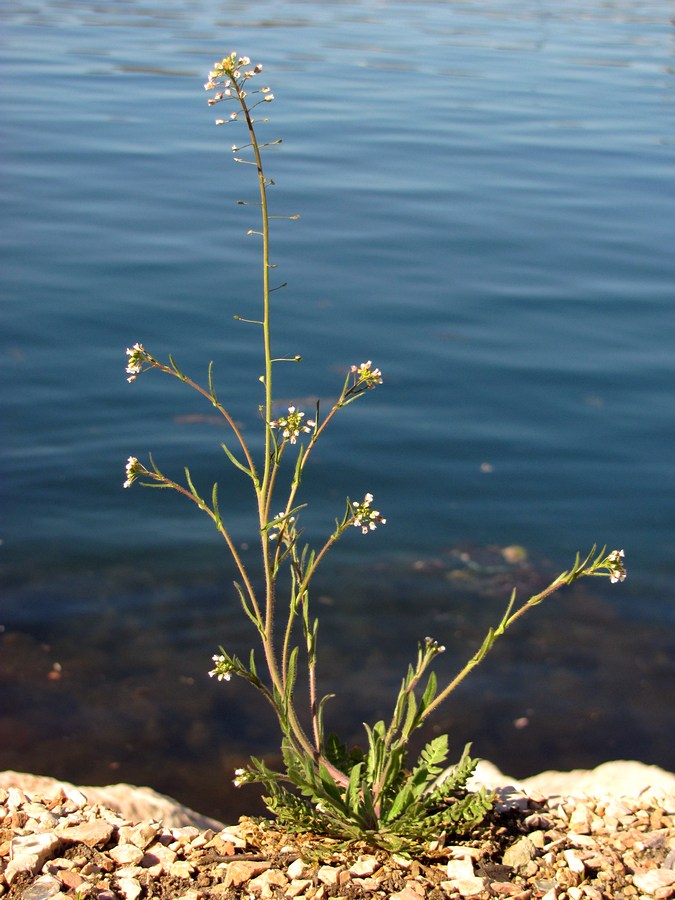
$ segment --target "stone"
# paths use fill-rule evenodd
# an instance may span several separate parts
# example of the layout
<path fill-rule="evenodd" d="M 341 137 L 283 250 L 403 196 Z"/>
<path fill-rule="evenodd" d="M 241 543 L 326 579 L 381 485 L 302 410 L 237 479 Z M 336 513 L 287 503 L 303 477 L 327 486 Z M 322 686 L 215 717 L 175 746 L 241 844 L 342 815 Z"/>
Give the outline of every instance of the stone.
<path fill-rule="evenodd" d="M 67 869 L 65 869 L 58 872 L 56 876 L 61 883 L 67 889 L 78 889 L 86 880 L 82 875 Z"/>
<path fill-rule="evenodd" d="M 356 877 L 370 876 L 381 867 L 376 857 L 372 855 L 363 855 L 358 857 L 355 863 L 349 869 L 350 874 Z"/>
<path fill-rule="evenodd" d="M 517 841 L 506 850 L 501 863 L 517 870 L 525 867 L 536 855 L 536 847 L 528 837 L 524 836 Z"/>
<path fill-rule="evenodd" d="M 293 879 L 286 888 L 285 893 L 286 897 L 294 898 L 305 893 L 312 883 L 310 879 Z"/>
<path fill-rule="evenodd" d="M 140 864 L 143 868 L 148 868 L 151 872 L 159 874 L 161 872 L 168 873 L 176 858 L 176 853 L 165 846 L 159 841 L 154 841 L 146 850 L 142 857 Z"/>
<path fill-rule="evenodd" d="M 570 815 L 569 824 L 570 831 L 574 832 L 578 834 L 586 835 L 590 834 L 593 820 L 593 813 L 585 804 L 579 803 L 574 809 Z"/>
<path fill-rule="evenodd" d="M 474 877 L 474 870 L 472 860 L 468 857 L 460 859 L 454 859 L 447 862 L 447 875 L 449 880 L 464 879 Z"/>
<path fill-rule="evenodd" d="M 640 892 L 652 895 L 658 890 L 662 888 L 668 888 L 675 885 L 675 871 L 671 869 L 660 868 L 658 869 L 642 870 L 636 871 L 633 875 L 633 882 Z"/>
<path fill-rule="evenodd" d="M 470 878 L 455 879 L 442 882 L 442 886 L 447 886 L 459 893 L 461 897 L 476 897 L 483 893 L 485 886 L 484 880 L 475 876 Z"/>
<path fill-rule="evenodd" d="M 178 860 L 171 865 L 169 874 L 174 877 L 186 880 L 189 880 L 194 871 L 194 866 L 186 860 Z"/>
<path fill-rule="evenodd" d="M 192 825 L 202 829 L 213 828 L 215 832 L 224 828 L 224 824 L 211 818 L 200 814 L 169 797 L 147 787 L 139 787 L 122 783 L 100 787 L 78 787 L 70 783 L 45 776 L 39 776 L 9 770 L 0 772 L 0 788 L 13 789 L 25 797 L 24 792 L 33 795 L 52 796 L 62 789 L 67 797 L 85 796 L 85 802 L 92 805 L 98 803 L 115 811 L 124 818 L 136 823 L 151 819 L 163 821 L 166 827 Z"/>
<path fill-rule="evenodd" d="M 271 866 L 270 862 L 266 861 L 247 861 L 244 860 L 232 862 L 227 865 L 224 883 L 226 887 L 232 886 L 238 887 L 253 878 L 261 874 Z"/>
<path fill-rule="evenodd" d="M 61 843 L 58 837 L 50 833 L 20 835 L 12 839 L 10 843 L 10 860 L 4 873 L 4 877 L 8 884 L 12 883 L 19 874 L 36 874 L 40 872 L 45 862 L 54 856 L 59 848 Z"/>
<path fill-rule="evenodd" d="M 132 827 L 126 826 L 119 829 L 119 841 L 121 842 L 133 844 L 142 850 L 144 850 L 155 840 L 161 829 L 160 824 L 155 822 L 144 822 Z"/>
<path fill-rule="evenodd" d="M 48 900 L 61 894 L 61 884 L 57 879 L 50 875 L 44 875 L 39 878 L 31 885 L 23 890 L 21 894 L 21 900 Z"/>
<path fill-rule="evenodd" d="M 389 895 L 389 900 L 420 900 L 421 895 L 413 887 L 408 885 L 399 891 Z"/>
<path fill-rule="evenodd" d="M 144 852 L 138 847 L 132 844 L 125 843 L 113 848 L 109 851 L 109 855 L 119 866 L 134 866 L 139 865 L 144 856 Z"/>
<path fill-rule="evenodd" d="M 250 880 L 247 886 L 247 891 L 256 893 L 260 890 L 263 900 L 279 895 L 273 887 L 285 888 L 289 882 L 287 877 L 279 870 L 270 868 L 256 877 Z"/>
<path fill-rule="evenodd" d="M 323 884 L 330 885 L 338 884 L 341 868 L 327 865 L 319 866 L 317 873 L 317 877 Z"/>
<path fill-rule="evenodd" d="M 83 843 L 90 848 L 101 847 L 105 846 L 110 840 L 115 830 L 111 823 L 98 819 L 90 822 L 85 822 L 75 825 L 59 826 L 55 829 L 55 833 L 65 841 L 69 843 Z"/>
<path fill-rule="evenodd" d="M 287 874 L 291 881 L 298 879 L 301 879 L 307 868 L 307 865 L 300 856 L 287 866 Z"/>
<path fill-rule="evenodd" d="M 586 869 L 583 861 L 575 851 L 570 849 L 563 850 L 563 856 L 569 869 L 576 874 L 582 875 Z"/>
<path fill-rule="evenodd" d="M 117 890 L 125 900 L 137 900 L 140 896 L 143 890 L 138 880 L 134 878 L 123 877 L 121 878 L 117 878 Z"/>

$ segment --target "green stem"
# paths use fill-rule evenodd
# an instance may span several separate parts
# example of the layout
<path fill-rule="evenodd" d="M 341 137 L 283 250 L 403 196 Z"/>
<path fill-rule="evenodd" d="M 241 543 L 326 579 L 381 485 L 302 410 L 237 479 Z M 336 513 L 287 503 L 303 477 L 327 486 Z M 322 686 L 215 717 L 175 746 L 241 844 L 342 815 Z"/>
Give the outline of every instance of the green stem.
<path fill-rule="evenodd" d="M 447 698 L 482 660 L 496 639 L 504 634 L 509 627 L 528 610 L 539 603 L 562 586 L 567 583 L 567 574 L 562 574 L 543 591 L 533 596 L 514 613 L 509 615 L 513 600 L 513 598 L 502 621 L 492 634 L 492 639 L 487 647 L 485 640 L 480 648 L 446 687 L 429 705 L 419 718 L 420 724 L 439 706 L 444 702 Z"/>

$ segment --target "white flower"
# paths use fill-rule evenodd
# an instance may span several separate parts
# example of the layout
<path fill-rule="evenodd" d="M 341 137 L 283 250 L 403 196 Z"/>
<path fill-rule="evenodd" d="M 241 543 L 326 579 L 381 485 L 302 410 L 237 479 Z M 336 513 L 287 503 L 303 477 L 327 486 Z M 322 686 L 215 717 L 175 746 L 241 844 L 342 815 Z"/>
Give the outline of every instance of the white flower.
<path fill-rule="evenodd" d="M 310 433 L 315 426 L 315 420 L 309 419 L 303 423 L 302 421 L 306 413 L 296 410 L 295 406 L 288 406 L 288 415 L 273 421 L 269 424 L 273 428 L 282 428 L 282 435 L 284 439 L 288 439 L 291 444 L 295 444 L 301 432 Z"/>
<path fill-rule="evenodd" d="M 355 527 L 361 527 L 362 534 L 366 534 L 370 531 L 374 531 L 378 524 L 386 524 L 386 519 L 376 510 L 370 508 L 372 502 L 374 498 L 371 493 L 366 493 L 363 501 L 359 502 L 353 502 L 354 512 L 352 523 Z"/>
<path fill-rule="evenodd" d="M 377 368 L 372 368 L 372 361 L 362 362 L 359 366 L 351 365 L 351 371 L 354 376 L 355 384 L 364 383 L 367 388 L 373 388 L 377 384 L 381 384 L 383 380 L 381 371 Z"/>
<path fill-rule="evenodd" d="M 133 457 L 129 457 L 126 466 L 126 479 L 123 485 L 124 488 L 130 488 L 133 483 L 140 473 L 142 468 L 137 458 Z"/>
<path fill-rule="evenodd" d="M 628 575 L 623 562 L 624 554 L 624 549 L 611 551 L 606 560 L 606 564 L 610 571 L 610 582 L 612 583 L 623 582 Z"/>
<path fill-rule="evenodd" d="M 126 353 L 129 358 L 127 362 L 126 373 L 132 376 L 127 379 L 128 382 L 133 382 L 142 371 L 142 367 L 143 363 L 148 361 L 148 356 L 142 345 L 138 342 L 131 348 L 127 348 Z"/>

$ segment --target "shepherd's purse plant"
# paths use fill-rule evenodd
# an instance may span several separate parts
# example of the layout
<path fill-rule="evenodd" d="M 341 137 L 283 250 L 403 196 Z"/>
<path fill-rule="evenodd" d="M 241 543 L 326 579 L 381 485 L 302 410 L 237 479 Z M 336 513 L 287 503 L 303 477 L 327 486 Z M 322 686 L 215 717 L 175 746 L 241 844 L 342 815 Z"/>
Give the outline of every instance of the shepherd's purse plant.
<path fill-rule="evenodd" d="M 239 676 L 259 691 L 274 710 L 280 727 L 283 771 L 274 771 L 257 757 L 235 773 L 235 785 L 258 781 L 264 786 L 267 806 L 285 829 L 365 841 L 388 850 L 411 851 L 445 835 L 459 835 L 479 823 L 491 806 L 492 798 L 486 791 L 468 792 L 465 787 L 476 766 L 466 747 L 457 763 L 448 767 L 448 736 L 437 736 L 426 745 L 415 763 L 408 760 L 409 739 L 479 663 L 513 623 L 560 588 L 584 576 L 608 576 L 613 583 L 626 578 L 622 550 L 595 552 L 579 557 L 543 591 L 518 604 L 514 589 L 500 622 L 489 630 L 479 648 L 447 684 L 439 685 L 431 664 L 445 648 L 429 636 L 419 642 L 416 659 L 404 676 L 389 719 L 365 726 L 365 747 L 348 749 L 324 727 L 324 711 L 330 696 L 317 696 L 317 617 L 311 606 L 311 583 L 327 552 L 351 529 L 365 536 L 386 522 L 369 491 L 347 500 L 325 543 L 316 547 L 306 542 L 299 522 L 305 503 L 298 500 L 302 479 L 315 447 L 335 416 L 382 385 L 383 374 L 371 360 L 348 365 L 338 397 L 326 413 L 318 406 L 306 411 L 292 405 L 275 417 L 274 375 L 277 364 L 288 359 L 275 357 L 272 344 L 272 265 L 270 261 L 271 219 L 299 217 L 271 215 L 267 200 L 272 182 L 263 165 L 263 151 L 280 140 L 260 142 L 258 132 L 269 119 L 257 117 L 275 100 L 271 88 L 260 85 L 263 65 L 252 65 L 249 58 L 233 53 L 215 63 L 205 86 L 210 106 L 225 104 L 226 116 L 215 121 L 244 133 L 232 147 L 235 162 L 252 165 L 257 180 L 260 226 L 250 232 L 261 244 L 262 287 L 259 308 L 248 312 L 245 320 L 260 330 L 262 366 L 259 420 L 264 445 L 256 456 L 239 423 L 218 396 L 212 362 L 204 384 L 185 374 L 171 355 L 163 363 L 138 342 L 126 351 L 128 382 L 151 369 L 172 376 L 196 391 L 222 418 L 226 439 L 221 445 L 229 464 L 248 485 L 257 514 L 259 532 L 258 571 L 250 575 L 220 502 L 217 482 L 206 493 L 195 484 L 188 467 L 179 481 L 163 473 L 150 455 L 147 465 L 134 456 L 127 459 L 125 488 L 135 483 L 177 491 L 208 515 L 228 547 L 238 575 L 234 587 L 244 615 L 250 620 L 259 647 L 243 660 L 221 647 L 213 657 L 211 676 L 223 682 Z"/>

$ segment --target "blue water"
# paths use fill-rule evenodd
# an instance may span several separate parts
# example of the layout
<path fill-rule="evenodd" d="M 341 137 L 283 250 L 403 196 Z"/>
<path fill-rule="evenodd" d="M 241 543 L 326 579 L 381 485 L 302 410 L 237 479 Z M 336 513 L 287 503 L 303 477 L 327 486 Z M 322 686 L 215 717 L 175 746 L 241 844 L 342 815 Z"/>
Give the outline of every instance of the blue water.
<path fill-rule="evenodd" d="M 275 352 L 304 357 L 301 365 L 278 368 L 278 404 L 331 402 L 349 365 L 370 359 L 385 372 L 382 387 L 345 411 L 318 448 L 305 484 L 307 535 L 328 535 L 345 497 L 372 491 L 388 523 L 365 540 L 349 534 L 328 564 L 319 588 L 326 615 L 324 654 L 327 688 L 342 684 L 335 719 L 357 736 L 361 718 L 382 712 L 419 637 L 432 633 L 465 656 L 499 613 L 511 581 L 535 588 L 595 542 L 626 549 L 630 579 L 619 587 L 593 582 L 533 617 L 438 722 L 515 774 L 630 755 L 674 769 L 672 730 L 675 547 L 673 213 L 675 90 L 672 6 L 665 2 L 491 4 L 484 2 L 206 2 L 81 3 L 38 0 L 3 5 L 2 14 L 2 421 L 1 552 L 4 710 L 0 707 L 0 767 L 33 768 L 78 780 L 141 780 L 222 813 L 203 783 L 208 762 L 227 773 L 242 754 L 274 750 L 274 728 L 243 688 L 215 686 L 203 677 L 216 643 L 246 647 L 249 637 L 231 599 L 229 563 L 206 518 L 165 492 L 121 489 L 126 457 L 152 452 L 165 471 L 179 473 L 186 463 L 204 486 L 219 479 L 238 544 L 255 544 L 244 487 L 227 468 L 210 408 L 176 382 L 152 374 L 127 385 L 124 349 L 139 340 L 159 358 L 172 352 L 185 370 L 202 380 L 212 358 L 221 398 L 253 434 L 260 395 L 257 332 L 232 316 L 256 318 L 259 281 L 253 209 L 235 204 L 256 194 L 250 171 L 230 160 L 236 125 L 215 129 L 202 86 L 212 62 L 234 49 L 262 63 L 275 97 L 263 135 L 284 140 L 266 156 L 276 212 L 302 218 L 274 226 L 273 257 L 286 288 L 275 294 Z M 525 546 L 531 567 L 489 580 L 501 547 Z M 459 547 L 481 563 L 475 583 L 455 578 Z"/>

